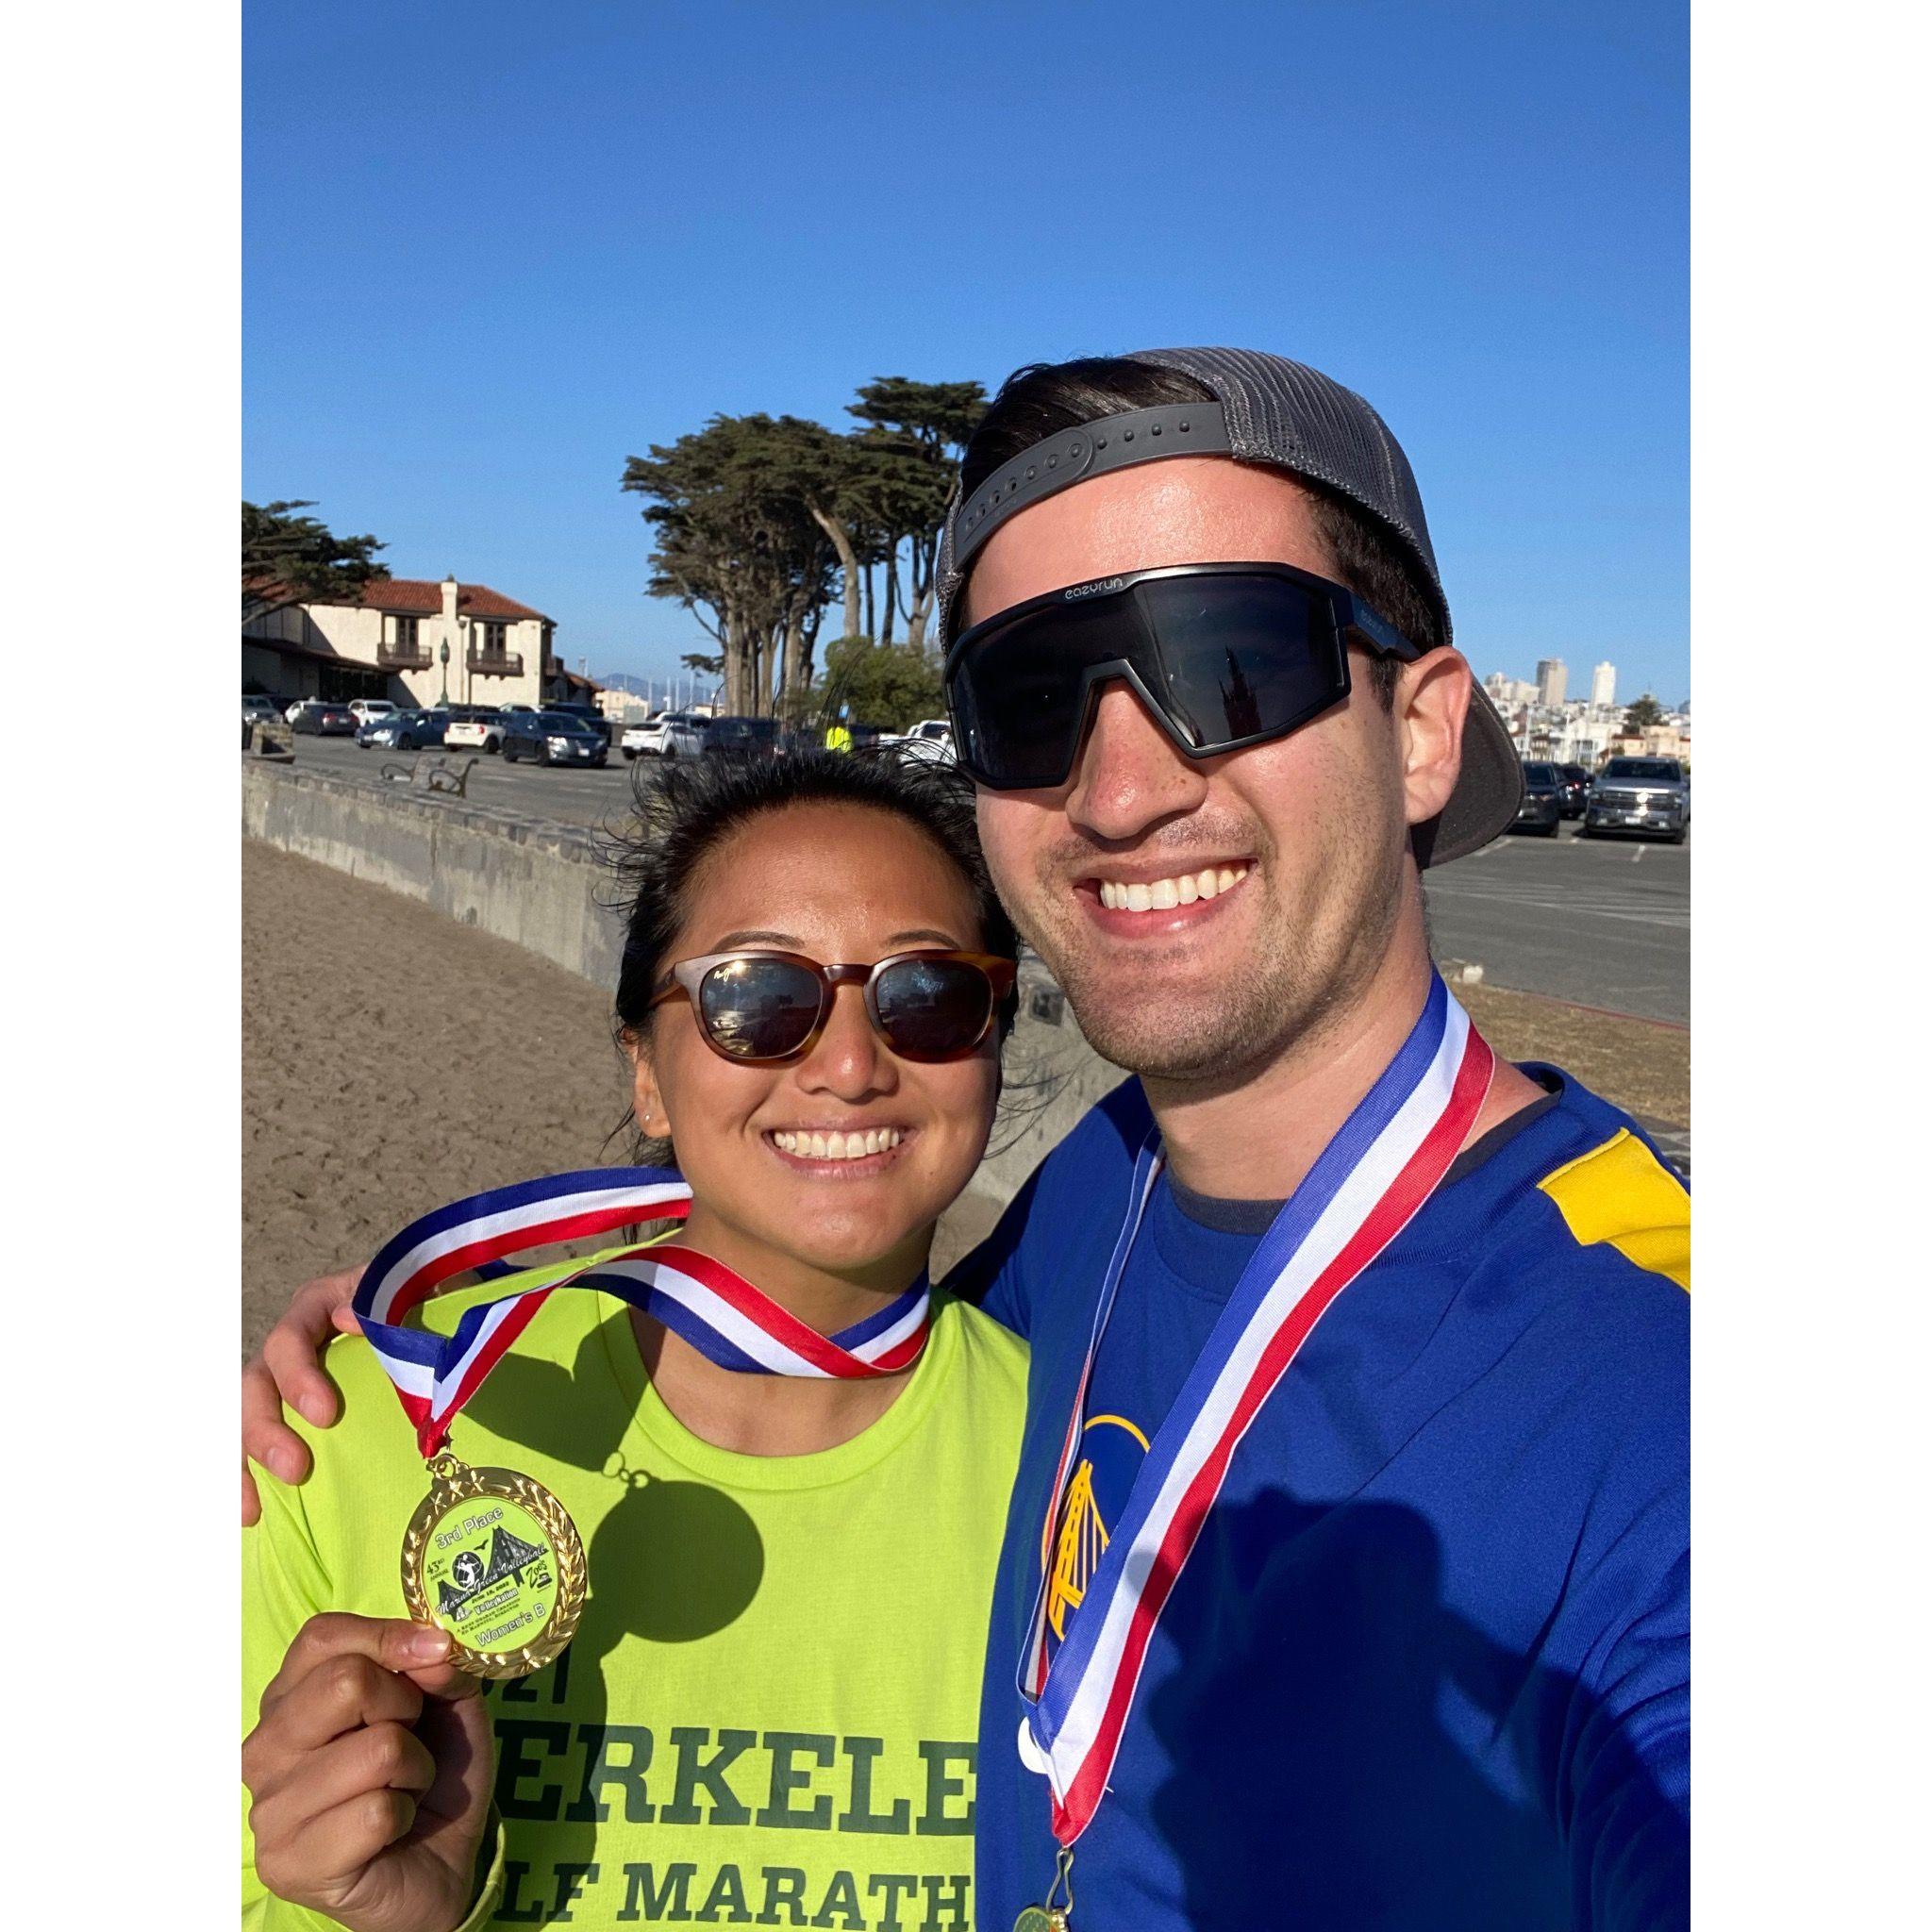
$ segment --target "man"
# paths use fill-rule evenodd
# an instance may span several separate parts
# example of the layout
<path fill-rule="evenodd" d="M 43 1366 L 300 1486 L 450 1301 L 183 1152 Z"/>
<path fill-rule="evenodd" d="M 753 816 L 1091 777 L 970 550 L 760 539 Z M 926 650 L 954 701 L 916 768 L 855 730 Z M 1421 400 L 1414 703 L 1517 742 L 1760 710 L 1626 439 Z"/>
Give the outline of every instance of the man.
<path fill-rule="evenodd" d="M 976 1800 L 979 1926 L 1653 1927 L 1688 1919 L 1688 1204 L 1633 1124 L 1553 1069 L 1492 1064 L 1433 978 L 1420 873 L 1481 846 L 1513 818 L 1521 778 L 1506 735 L 1456 651 L 1419 496 L 1403 451 L 1368 404 L 1310 369 L 1250 352 L 1191 349 L 1024 369 L 1003 388 L 971 445 L 940 556 L 941 625 L 959 760 L 979 785 L 981 835 L 1004 898 L 1101 1053 L 1134 1073 L 1048 1157 L 959 1281 L 1032 1342 L 1027 1424 L 988 1638 Z"/>
<path fill-rule="evenodd" d="M 1330 1304 L 1237 1439 L 1195 1537 L 1135 1487 L 1189 1422 L 1243 1268 L 1431 1005 L 1421 870 L 1481 846 L 1513 817 L 1521 779 L 1505 733 L 1456 652 L 1419 498 L 1402 450 L 1367 404 L 1314 372 L 1261 355 L 1205 349 L 1024 370 L 1002 391 L 970 450 L 941 563 L 959 759 L 980 785 L 980 833 L 1003 896 L 1100 1053 L 1141 1076 L 1102 1103 L 1041 1165 L 976 1263 L 989 1307 L 1030 1338 L 1029 1420 L 998 1579 L 984 1690 L 977 1816 L 980 1924 L 1067 1900 L 1054 1832 L 1071 1850 L 1072 1925 L 1649 1926 L 1688 1915 L 1687 1198 L 1630 1122 L 1552 1069 L 1498 1066 L 1433 1193 Z M 1077 1705 L 1053 1696 L 1053 1669 L 1094 1613 L 1141 1633 L 1124 1658 L 1097 1623 L 1080 1639 L 1097 1757 L 1081 1759 Z M 1099 1304 L 1151 1128 L 1165 1155 L 1107 1310 Z M 1147 1533 L 1110 1580 L 1104 1555 L 1126 1517 Z M 1269 573 L 1282 566 L 1356 593 L 1352 601 Z M 1324 651 L 1346 637 L 1346 691 Z M 1097 1313 L 1101 1341 L 1074 1417 Z"/>

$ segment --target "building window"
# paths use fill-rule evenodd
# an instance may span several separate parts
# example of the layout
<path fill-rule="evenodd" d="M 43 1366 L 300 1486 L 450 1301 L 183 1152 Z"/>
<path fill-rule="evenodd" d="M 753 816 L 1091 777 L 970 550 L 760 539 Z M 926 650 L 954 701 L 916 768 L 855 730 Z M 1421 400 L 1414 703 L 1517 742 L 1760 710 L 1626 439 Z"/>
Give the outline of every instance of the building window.
<path fill-rule="evenodd" d="M 389 618 L 391 632 L 390 641 L 401 650 L 414 653 L 418 641 L 418 617 L 411 615 L 395 615 Z"/>
<path fill-rule="evenodd" d="M 486 622 L 483 626 L 484 634 L 484 653 L 489 656 L 499 657 L 506 654 L 506 625 L 502 622 Z"/>

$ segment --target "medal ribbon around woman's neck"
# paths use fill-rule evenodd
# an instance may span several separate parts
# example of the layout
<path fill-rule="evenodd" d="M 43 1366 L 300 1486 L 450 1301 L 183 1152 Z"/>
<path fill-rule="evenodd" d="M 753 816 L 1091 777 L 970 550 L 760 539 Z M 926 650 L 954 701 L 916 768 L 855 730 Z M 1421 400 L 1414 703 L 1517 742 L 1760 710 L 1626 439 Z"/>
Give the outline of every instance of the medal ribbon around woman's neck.
<path fill-rule="evenodd" d="M 425 1459 L 441 1450 L 454 1420 L 553 1291 L 571 1288 L 602 1290 L 652 1315 L 720 1366 L 744 1373 L 840 1379 L 870 1379 L 905 1369 L 919 1357 L 930 1330 L 930 1293 L 926 1275 L 868 1318 L 828 1338 L 820 1334 L 725 1265 L 695 1250 L 673 1244 L 641 1244 L 602 1256 L 555 1278 L 466 1309 L 448 1338 L 403 1325 L 408 1313 L 465 1270 L 504 1276 L 507 1257 L 538 1247 L 689 1214 L 691 1191 L 674 1169 L 623 1168 L 575 1172 L 516 1184 L 459 1200 L 410 1223 L 385 1245 L 366 1270 L 351 1305 L 373 1349 L 394 1385 Z"/>
<path fill-rule="evenodd" d="M 1325 1149 L 1261 1240 L 1137 1473 L 1130 1494 L 1063 1642 L 1047 1657 L 1045 1605 L 1059 1504 L 1075 1456 L 1095 1357 L 1115 1293 L 1163 1162 L 1158 1133 L 1150 1134 L 1138 1158 L 1125 1219 L 1097 1301 L 1093 1328 L 1048 1502 L 1041 1538 L 1041 1581 L 1020 1669 L 1020 1757 L 1049 1782 L 1052 1832 L 1062 1848 L 1057 1888 L 1067 1880 L 1071 1847 L 1099 1808 L 1123 1736 L 1151 1637 L 1219 1492 L 1237 1445 L 1324 1312 L 1408 1224 L 1450 1168 L 1488 1096 L 1495 1058 L 1440 978 L 1434 975 L 1424 1012 L 1402 1047 Z M 1022 1926 L 1065 1924 L 1068 1911 L 1048 1904 L 1022 1915 Z"/>

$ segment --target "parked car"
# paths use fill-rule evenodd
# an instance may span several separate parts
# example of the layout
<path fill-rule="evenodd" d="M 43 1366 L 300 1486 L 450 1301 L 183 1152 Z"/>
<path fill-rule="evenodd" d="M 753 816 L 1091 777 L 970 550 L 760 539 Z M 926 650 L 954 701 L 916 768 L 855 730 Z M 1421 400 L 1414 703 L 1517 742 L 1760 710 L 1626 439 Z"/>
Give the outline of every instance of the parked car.
<path fill-rule="evenodd" d="M 700 753 L 707 757 L 774 757 L 781 749 L 778 721 L 774 719 L 727 715 L 705 721 L 700 735 Z"/>
<path fill-rule="evenodd" d="M 386 699 L 358 699 L 350 702 L 348 708 L 357 720 L 358 728 L 377 718 L 394 714 L 399 708 L 392 701 Z"/>
<path fill-rule="evenodd" d="M 291 721 L 294 732 L 299 735 L 333 735 L 353 736 L 358 728 L 357 721 L 346 704 L 312 699 L 298 705 Z"/>
<path fill-rule="evenodd" d="M 626 762 L 634 761 L 641 755 L 661 756 L 661 735 L 668 713 L 653 713 L 645 721 L 626 726 L 619 737 L 619 748 Z"/>
<path fill-rule="evenodd" d="M 242 717 L 245 724 L 275 724 L 287 722 L 286 708 L 281 700 L 268 694 L 244 694 L 242 699 Z"/>
<path fill-rule="evenodd" d="M 657 714 L 641 724 L 627 727 L 622 735 L 620 747 L 626 758 L 647 756 L 670 758 L 698 756 L 702 745 L 701 732 L 708 720 L 689 711 L 667 710 Z"/>
<path fill-rule="evenodd" d="M 1690 784 L 1681 761 L 1674 758 L 1612 758 L 1598 774 L 1587 801 L 1582 831 L 1588 836 L 1605 832 L 1635 832 L 1669 842 L 1682 843 L 1690 819 Z"/>
<path fill-rule="evenodd" d="M 925 740 L 936 740 L 950 736 L 950 720 L 943 718 L 921 721 L 904 734 L 891 734 L 882 741 L 895 743 Z"/>
<path fill-rule="evenodd" d="M 924 720 L 908 733 L 897 738 L 884 741 L 897 757 L 906 761 L 951 764 L 956 762 L 949 720 Z"/>
<path fill-rule="evenodd" d="M 509 716 L 503 721 L 502 755 L 507 764 L 528 757 L 544 765 L 587 765 L 601 767 L 608 763 L 608 742 L 604 733 L 590 726 L 581 718 L 549 711 Z"/>
<path fill-rule="evenodd" d="M 608 720 L 594 705 L 574 701 L 558 701 L 541 708 L 554 715 L 577 717 L 596 729 L 605 730 L 608 738 Z"/>
<path fill-rule="evenodd" d="M 443 742 L 449 747 L 470 749 L 493 754 L 502 751 L 505 735 L 512 720 L 508 710 L 471 705 L 450 708 Z"/>
<path fill-rule="evenodd" d="M 411 708 L 396 710 L 388 715 L 372 719 L 357 732 L 358 747 L 409 751 L 444 744 L 447 721 L 442 711 Z"/>
<path fill-rule="evenodd" d="M 1558 763 L 1557 768 L 1562 786 L 1563 799 L 1561 815 L 1566 821 L 1583 817 L 1591 782 L 1591 774 L 1583 766 L 1573 763 Z"/>
<path fill-rule="evenodd" d="M 1562 784 L 1558 767 L 1551 763 L 1526 761 L 1523 764 L 1524 794 L 1510 830 L 1538 831 L 1543 836 L 1553 838 L 1557 835 L 1562 811 Z"/>

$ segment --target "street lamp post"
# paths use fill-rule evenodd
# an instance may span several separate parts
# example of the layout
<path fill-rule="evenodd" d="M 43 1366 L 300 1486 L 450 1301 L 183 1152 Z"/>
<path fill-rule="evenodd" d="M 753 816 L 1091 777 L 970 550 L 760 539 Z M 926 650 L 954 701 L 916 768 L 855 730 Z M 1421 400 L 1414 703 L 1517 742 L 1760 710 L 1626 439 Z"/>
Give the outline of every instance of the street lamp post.
<path fill-rule="evenodd" d="M 447 668 L 451 654 L 449 642 L 446 638 L 440 644 L 440 660 L 441 668 L 441 708 L 448 708 L 447 675 Z"/>

